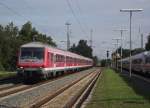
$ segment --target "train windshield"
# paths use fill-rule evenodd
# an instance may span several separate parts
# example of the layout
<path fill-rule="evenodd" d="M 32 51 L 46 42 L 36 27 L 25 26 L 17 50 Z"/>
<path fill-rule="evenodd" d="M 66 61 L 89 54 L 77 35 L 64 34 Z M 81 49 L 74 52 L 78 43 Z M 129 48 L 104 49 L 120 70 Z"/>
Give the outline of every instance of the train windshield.
<path fill-rule="evenodd" d="M 150 57 L 148 57 L 150 56 L 146 57 L 145 62 L 147 63 L 145 64 L 150 64 Z"/>
<path fill-rule="evenodd" d="M 21 55 L 20 59 L 34 59 L 43 60 L 44 56 L 44 48 L 21 48 Z"/>

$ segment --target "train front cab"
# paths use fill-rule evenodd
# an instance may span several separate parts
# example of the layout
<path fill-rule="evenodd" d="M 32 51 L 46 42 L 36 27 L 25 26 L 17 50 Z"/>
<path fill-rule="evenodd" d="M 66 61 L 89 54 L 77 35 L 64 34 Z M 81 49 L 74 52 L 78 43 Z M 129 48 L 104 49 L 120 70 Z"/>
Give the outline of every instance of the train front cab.
<path fill-rule="evenodd" d="M 17 72 L 18 76 L 25 78 L 23 79 L 27 79 L 38 78 L 43 77 L 44 73 L 43 72 L 43 68 L 45 64 L 44 65 L 45 57 L 45 48 L 26 47 L 26 49 L 24 46 L 22 49 L 21 47 L 20 54 L 18 60 L 18 67 Z"/>

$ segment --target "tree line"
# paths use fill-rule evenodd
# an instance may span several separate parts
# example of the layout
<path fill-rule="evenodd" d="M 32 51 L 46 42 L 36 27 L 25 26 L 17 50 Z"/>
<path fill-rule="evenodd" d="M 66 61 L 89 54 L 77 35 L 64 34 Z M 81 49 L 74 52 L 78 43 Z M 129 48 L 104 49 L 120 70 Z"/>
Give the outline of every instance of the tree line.
<path fill-rule="evenodd" d="M 146 51 L 150 51 L 150 32 L 149 35 L 147 37 L 147 42 L 145 44 L 145 48 L 138 48 L 132 49 L 131 53 L 133 54 L 131 55 L 135 55 L 142 52 Z M 125 58 L 130 56 L 130 49 L 124 49 L 123 47 L 122 52 L 122 58 Z M 112 55 L 117 53 L 118 52 L 120 56 L 121 54 L 121 47 L 117 48 L 119 49 L 115 49 L 117 50 L 113 52 Z"/>
<path fill-rule="evenodd" d="M 83 56 L 86 57 L 93 59 L 94 65 L 95 67 L 97 65 L 98 61 L 98 57 L 97 56 L 93 56 L 93 52 L 92 54 L 93 50 L 94 49 L 90 48 L 92 47 L 87 44 L 87 40 L 83 40 L 81 39 L 76 46 L 74 43 L 69 50 L 70 51 L 72 52 Z"/>
<path fill-rule="evenodd" d="M 138 54 L 145 51 L 150 51 L 150 32 L 149 35 L 147 37 L 147 42 L 145 44 L 145 48 L 138 48 L 132 49 L 131 54 L 134 55 Z M 112 60 L 116 60 L 116 59 L 117 55 L 116 57 L 117 53 L 118 51 L 118 53 L 121 57 L 121 47 L 120 47 L 117 49 L 111 54 Z M 127 49 L 123 48 L 122 51 L 122 58 L 125 58 L 130 56 L 130 49 Z M 107 59 L 103 59 L 102 61 L 101 59 L 101 66 L 106 66 L 108 60 Z M 117 58 L 120 59 L 120 57 Z M 109 61 L 111 61 L 110 59 Z"/>
<path fill-rule="evenodd" d="M 48 35 L 39 32 L 36 28 L 32 26 L 32 23 L 28 21 L 20 28 L 19 28 L 12 23 L 14 22 L 12 22 L 5 26 L 1 25 L 0 26 L 0 71 L 14 71 L 18 68 L 16 67 L 17 61 L 17 53 L 21 45 L 29 42 L 36 41 L 48 44 L 52 46 L 57 47 L 56 43 L 53 40 L 51 36 L 46 36 Z M 93 58 L 95 65 L 98 60 L 99 59 L 95 56 L 93 57 L 92 51 L 93 51 L 91 47 L 89 46 L 88 45 L 86 40 L 80 40 L 78 44 L 78 45 L 73 44 L 73 46 L 68 50 L 70 51 L 77 54 L 87 57 L 92 58 L 92 60 Z"/>
<path fill-rule="evenodd" d="M 28 21 L 23 25 L 22 26 L 20 29 L 16 26 L 12 22 L 5 26 L 1 25 L 0 26 L 0 70 L 12 71 L 16 70 L 17 54 L 19 46 L 26 43 L 31 42 L 36 39 L 36 41 L 38 41 L 49 44 L 49 45 L 56 46 L 56 43 L 52 40 L 51 36 L 47 36 L 46 34 L 39 33 L 36 29 L 35 27 L 32 27 L 32 23 Z"/>

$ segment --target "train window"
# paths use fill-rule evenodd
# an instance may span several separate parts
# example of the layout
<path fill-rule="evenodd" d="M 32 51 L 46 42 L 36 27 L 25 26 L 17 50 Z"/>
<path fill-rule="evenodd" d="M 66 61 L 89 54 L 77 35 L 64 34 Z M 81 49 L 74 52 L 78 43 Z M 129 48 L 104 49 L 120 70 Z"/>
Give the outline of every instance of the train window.
<path fill-rule="evenodd" d="M 138 62 L 140 65 L 142 63 L 142 59 L 139 59 Z"/>
<path fill-rule="evenodd" d="M 56 62 L 60 62 L 60 58 L 61 60 L 60 56 L 61 55 L 56 54 Z"/>
<path fill-rule="evenodd" d="M 67 55 L 66 60 L 67 64 L 69 61 L 69 57 Z"/>
<path fill-rule="evenodd" d="M 61 55 L 60 58 L 60 62 L 64 62 L 64 56 Z"/>
<path fill-rule="evenodd" d="M 146 64 L 150 64 L 150 57 L 146 57 L 145 59 L 147 60 L 145 60 Z"/>
<path fill-rule="evenodd" d="M 21 57 L 19 58 L 24 59 L 39 59 L 40 60 L 44 58 L 44 48 L 21 48 Z"/>
<path fill-rule="evenodd" d="M 136 59 L 132 61 L 134 64 L 141 64 L 142 63 L 142 59 Z"/>
<path fill-rule="evenodd" d="M 53 62 L 54 57 L 53 54 L 54 53 L 51 53 L 51 57 L 49 58 L 51 58 L 51 62 Z"/>
<path fill-rule="evenodd" d="M 55 64 L 56 60 L 56 56 L 57 55 L 53 54 L 53 61 Z"/>

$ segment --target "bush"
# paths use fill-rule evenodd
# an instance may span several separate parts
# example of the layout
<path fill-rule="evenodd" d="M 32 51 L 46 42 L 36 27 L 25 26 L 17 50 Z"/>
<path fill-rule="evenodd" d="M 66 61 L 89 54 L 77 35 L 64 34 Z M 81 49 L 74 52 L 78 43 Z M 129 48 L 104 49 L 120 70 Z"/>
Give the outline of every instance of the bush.
<path fill-rule="evenodd" d="M 4 71 L 5 70 L 2 64 L 1 63 L 0 61 L 0 71 Z"/>

